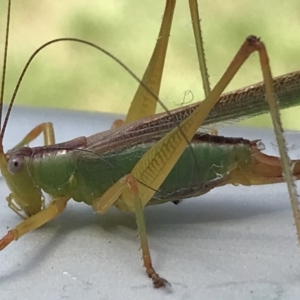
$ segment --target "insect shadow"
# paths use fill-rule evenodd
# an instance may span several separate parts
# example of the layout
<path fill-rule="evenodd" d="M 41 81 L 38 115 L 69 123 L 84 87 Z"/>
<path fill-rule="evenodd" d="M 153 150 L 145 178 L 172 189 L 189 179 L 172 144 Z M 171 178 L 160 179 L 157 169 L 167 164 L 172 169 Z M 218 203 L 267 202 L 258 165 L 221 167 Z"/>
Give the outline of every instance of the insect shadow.
<path fill-rule="evenodd" d="M 130 213 L 125 214 L 120 212 L 115 209 L 111 209 L 107 214 L 103 215 L 92 213 L 91 208 L 75 203 L 70 203 L 67 210 L 51 222 L 36 230 L 37 234 L 42 232 L 43 238 L 43 242 L 33 249 L 34 246 L 26 247 L 27 251 L 30 249 L 31 254 L 26 259 L 22 261 L 22 265 L 15 264 L 10 266 L 10 268 L 0 275 L 0 287 L 9 281 L 14 280 L 19 277 L 27 276 L 29 272 L 36 272 L 42 261 L 43 265 L 47 260 L 72 232 L 87 231 L 94 231 L 99 237 L 99 247 L 105 239 L 109 244 L 111 239 L 116 243 L 125 240 L 132 239 L 133 242 L 136 238 L 136 226 L 134 214 Z M 163 238 L 169 234 L 168 228 L 171 226 L 175 231 L 187 224 L 199 224 L 199 241 L 207 236 L 206 231 L 210 233 L 214 230 L 219 230 L 217 226 L 209 226 L 210 223 L 226 223 L 237 220 L 250 218 L 289 210 L 288 206 L 281 202 L 274 203 L 272 206 L 266 204 L 261 200 L 252 200 L 251 205 L 247 205 L 239 198 L 242 193 L 238 192 L 234 198 L 229 191 L 224 193 L 225 187 L 223 191 L 213 192 L 202 197 L 185 201 L 176 206 L 169 203 L 162 205 L 158 208 L 154 206 L 145 209 L 145 213 L 146 219 L 150 220 L 148 228 L 148 234 L 154 239 L 152 243 L 156 244 L 155 239 Z M 246 187 L 239 187 L 236 189 L 249 189 Z M 115 245 L 118 249 L 121 245 Z M 26 243 L 30 243 L 30 238 Z M 117 235 L 118 239 L 113 238 Z M 99 260 L 101 264 L 101 258 Z"/>

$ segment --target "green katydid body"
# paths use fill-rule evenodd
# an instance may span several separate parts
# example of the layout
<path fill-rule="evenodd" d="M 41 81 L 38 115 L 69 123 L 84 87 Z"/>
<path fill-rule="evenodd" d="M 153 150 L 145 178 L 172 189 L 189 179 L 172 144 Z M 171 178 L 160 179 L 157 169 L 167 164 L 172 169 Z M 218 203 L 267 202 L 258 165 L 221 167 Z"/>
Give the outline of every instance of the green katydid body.
<path fill-rule="evenodd" d="M 41 189 L 55 198 L 62 196 L 84 202 L 91 205 L 110 187 L 124 175 L 129 173 L 146 151 L 161 137 L 181 122 L 196 109 L 199 103 L 141 119 L 117 129 L 105 131 L 86 138 L 82 138 L 72 141 L 50 146 L 34 148 L 21 148 L 20 144 L 1 158 L 1 171 L 6 180 L 8 186 L 12 192 L 7 199 L 11 208 L 22 216 L 28 217 L 34 215 L 45 208 Z M 239 165 L 243 165 L 245 170 L 250 167 L 253 159 L 251 152 L 252 143 L 244 140 L 194 136 L 191 146 L 187 146 L 184 153 L 162 185 L 147 205 L 174 201 L 206 193 L 214 187 L 228 183 L 239 184 L 258 184 L 260 179 L 240 182 L 244 179 L 227 180 L 228 173 Z M 222 95 L 204 123 L 204 127 L 212 124 L 235 121 L 237 119 L 248 117 L 249 108 L 242 109 L 251 100 L 251 116 L 257 115 L 265 111 L 267 107 L 264 99 L 264 89 L 262 83 L 260 83 L 226 94 Z M 300 71 L 281 76 L 274 79 L 274 87 L 279 99 L 279 104 L 281 108 L 297 105 L 299 101 Z M 7 160 L 18 153 L 25 157 L 25 164 L 22 169 L 15 174 L 11 174 L 7 169 Z M 119 199 L 115 204 L 122 210 L 129 209 Z M 264 183 L 278 182 L 282 179 L 268 182 L 263 179 Z"/>
<path fill-rule="evenodd" d="M 69 196 L 77 201 L 82 201 L 90 205 L 98 198 L 102 196 L 104 192 L 122 177 L 130 172 L 139 160 L 157 139 L 153 139 L 149 142 L 144 141 L 129 147 L 120 147 L 104 153 L 75 151 L 56 150 L 52 151 L 48 149 L 44 154 L 38 153 L 28 160 L 35 185 L 39 187 L 54 197 Z M 238 164 L 247 164 L 251 163 L 250 154 L 250 142 L 243 140 L 228 139 L 206 135 L 206 136 L 195 136 L 191 144 L 185 151 L 152 200 L 149 204 L 157 204 L 189 197 L 205 193 L 214 186 L 215 181 L 219 181 Z"/>
<path fill-rule="evenodd" d="M 101 151 L 101 149 L 91 150 L 89 138 L 82 138 L 72 141 L 50 147 L 22 148 L 10 153 L 12 160 L 19 156 L 24 157 L 23 170 L 27 171 L 34 187 L 49 194 L 54 198 L 63 196 L 92 205 L 94 201 L 101 197 L 105 191 L 126 174 L 130 173 L 134 166 L 145 153 L 161 136 L 155 136 L 150 141 L 145 139 L 136 144 L 124 147 L 122 141 L 112 150 Z M 148 205 L 168 202 L 203 194 L 222 182 L 228 173 L 239 165 L 245 168 L 251 164 L 251 148 L 254 144 L 246 140 L 198 134 L 194 137 L 189 148 L 188 146 L 173 169 Z M 116 206 L 123 210 L 128 210 L 122 201 L 116 201 Z M 70 144 L 75 145 L 74 149 L 70 149 Z"/>
<path fill-rule="evenodd" d="M 72 198 L 77 201 L 83 201 L 90 205 L 120 178 L 129 173 L 143 155 L 156 141 L 182 121 L 196 109 L 199 102 L 179 109 L 145 118 L 124 126 L 119 129 L 105 131 L 86 138 L 81 138 L 60 144 L 45 147 L 29 148 L 17 148 L 7 153 L 8 158 L 21 153 L 27 163 L 18 174 L 13 175 L 3 168 L 2 172 L 12 193 L 10 196 L 25 215 L 30 216 L 35 214 L 43 208 L 41 189 L 48 193 L 54 198 L 61 196 Z M 226 175 L 240 164 L 246 169 L 251 165 L 251 142 L 246 140 L 204 136 L 196 135 L 176 165 L 148 205 L 175 201 L 205 193 L 226 181 Z M 204 122 L 204 126 L 243 118 L 248 116 L 249 111 L 240 108 L 248 97 L 252 98 L 251 116 L 260 114 L 268 108 L 264 100 L 263 84 L 259 83 L 234 92 L 222 95 L 215 107 Z M 279 99 L 285 99 L 279 103 L 282 108 L 298 104 L 299 100 L 300 72 L 293 72 L 274 79 L 274 86 Z M 121 210 L 128 210 L 120 201 L 115 203 Z M 231 116 L 232 110 L 236 115 Z M 27 149 L 24 156 L 23 149 Z M 231 110 L 226 110 L 229 105 Z M 25 196 L 23 190 L 27 191 Z"/>

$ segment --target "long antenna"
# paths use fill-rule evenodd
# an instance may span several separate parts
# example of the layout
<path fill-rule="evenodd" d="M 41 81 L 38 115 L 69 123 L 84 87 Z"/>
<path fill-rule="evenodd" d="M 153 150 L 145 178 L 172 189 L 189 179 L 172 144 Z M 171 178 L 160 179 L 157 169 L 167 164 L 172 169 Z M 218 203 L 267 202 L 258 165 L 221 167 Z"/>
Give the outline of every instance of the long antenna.
<path fill-rule="evenodd" d="M 150 88 L 142 82 L 142 80 L 121 61 L 115 56 L 108 51 L 101 47 L 93 43 L 89 42 L 85 40 L 74 38 L 59 38 L 50 41 L 46 43 L 41 46 L 36 50 L 34 52 L 30 57 L 24 67 L 18 80 L 9 104 L 0 134 L 0 140 L 2 141 L 6 128 L 11 111 L 18 91 L 21 83 L 23 79 L 28 68 L 33 60 L 39 52 L 50 45 L 55 43 L 68 41 L 75 42 L 87 45 L 100 51 L 112 59 L 123 68 L 126 72 L 130 74 L 131 77 L 145 88 L 153 98 L 157 100 L 161 107 L 165 110 L 168 115 L 171 115 L 167 108 L 157 95 L 156 96 Z M 180 126 L 176 125 L 181 133 L 184 135 Z M 191 147 L 189 142 L 185 137 L 185 139 L 190 148 Z M 193 151 L 192 151 L 195 161 L 197 161 Z"/>
<path fill-rule="evenodd" d="M 6 27 L 5 41 L 4 50 L 3 63 L 2 76 L 1 85 L 0 104 L 0 125 L 1 127 L 2 119 L 3 101 L 4 95 L 5 81 L 6 73 L 7 55 L 8 49 L 9 31 L 11 4 L 11 0 L 8 0 L 7 18 Z M 0 146 L 1 151 L 3 146 L 2 143 L 2 137 L 1 135 Z"/>

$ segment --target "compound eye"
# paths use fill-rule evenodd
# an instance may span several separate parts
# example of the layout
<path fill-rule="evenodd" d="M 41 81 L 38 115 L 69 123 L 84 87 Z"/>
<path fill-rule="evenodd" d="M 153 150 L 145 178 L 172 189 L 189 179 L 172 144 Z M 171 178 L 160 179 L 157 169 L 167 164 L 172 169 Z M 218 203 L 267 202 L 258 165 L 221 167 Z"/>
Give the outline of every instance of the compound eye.
<path fill-rule="evenodd" d="M 19 173 L 22 170 L 24 161 L 24 157 L 19 155 L 17 155 L 12 157 L 11 157 L 8 162 L 8 166 L 7 167 L 9 172 L 14 175 L 15 174 Z"/>

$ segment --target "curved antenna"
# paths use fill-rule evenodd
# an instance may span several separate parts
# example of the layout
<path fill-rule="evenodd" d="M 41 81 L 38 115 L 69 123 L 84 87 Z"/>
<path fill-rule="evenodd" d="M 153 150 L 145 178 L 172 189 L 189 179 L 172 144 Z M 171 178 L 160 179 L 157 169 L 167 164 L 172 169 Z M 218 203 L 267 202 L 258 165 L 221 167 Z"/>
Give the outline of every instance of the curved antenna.
<path fill-rule="evenodd" d="M 9 30 L 11 6 L 11 2 L 12 1 L 8 0 L 7 16 L 6 27 L 5 42 L 4 49 L 3 64 L 2 75 L 1 85 L 0 104 L 0 125 L 1 127 L 2 119 L 2 115 L 3 103 L 4 93 L 6 74 L 7 54 L 8 50 Z M 3 151 L 3 144 L 2 146 L 3 135 L 0 135 L 0 150 Z"/>
<path fill-rule="evenodd" d="M 1 142 L 3 139 L 4 135 L 7 125 L 8 121 L 15 99 L 21 83 L 29 66 L 38 53 L 43 49 L 48 46 L 55 43 L 68 41 L 81 43 L 92 47 L 100 51 L 112 59 L 117 63 L 127 72 L 140 84 L 150 93 L 152 97 L 158 101 L 158 102 L 168 115 L 171 115 L 168 109 L 155 93 L 141 80 L 140 80 L 138 76 L 119 59 L 108 51 L 101 47 L 91 42 L 85 40 L 74 38 L 57 38 L 59 39 L 54 39 L 46 43 L 41 46 L 36 50 L 34 52 L 30 57 L 24 67 L 18 80 L 11 99 L 5 118 L 0 134 Z M 191 146 L 190 143 L 181 129 L 180 125 L 176 125 L 180 132 L 183 136 L 188 145 L 192 151 L 194 159 L 197 166 L 197 159 Z"/>
<path fill-rule="evenodd" d="M 41 46 L 31 55 L 22 71 L 15 88 L 8 109 L 0 135 L 0 138 L 3 138 L 5 130 L 7 125 L 8 119 L 10 114 L 18 91 L 21 83 L 28 68 L 33 60 L 40 51 L 46 47 L 52 44 L 65 41 L 78 42 L 92 47 L 102 52 L 111 58 L 116 62 L 127 72 L 140 84 L 156 99 L 164 110 L 168 113 L 168 109 L 158 97 L 148 88 L 146 84 L 142 82 L 136 74 L 132 71 L 120 60 L 115 56 L 103 48 L 91 42 L 85 40 L 74 38 L 57 38 L 59 39 L 54 39 L 46 43 Z"/>

